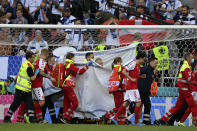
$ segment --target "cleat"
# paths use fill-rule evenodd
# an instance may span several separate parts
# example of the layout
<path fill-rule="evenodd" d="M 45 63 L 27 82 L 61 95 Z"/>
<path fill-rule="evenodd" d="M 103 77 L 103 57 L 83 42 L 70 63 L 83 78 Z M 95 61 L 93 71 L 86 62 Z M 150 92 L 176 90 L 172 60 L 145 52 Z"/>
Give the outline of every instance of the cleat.
<path fill-rule="evenodd" d="M 30 123 L 29 118 L 25 113 L 24 115 L 24 119 L 26 123 L 30 124 L 31 122 Z"/>
<path fill-rule="evenodd" d="M 152 121 L 143 121 L 142 123 L 146 125 L 152 125 L 151 122 Z"/>
<path fill-rule="evenodd" d="M 130 120 L 126 119 L 125 121 L 125 125 L 132 125 L 132 122 Z"/>
<path fill-rule="evenodd" d="M 161 119 L 158 120 L 155 120 L 154 123 L 154 125 L 160 126 L 163 125 L 169 125 Z"/>
<path fill-rule="evenodd" d="M 4 120 L 2 121 L 5 123 L 11 123 L 11 118 L 9 116 L 5 116 Z"/>
<path fill-rule="evenodd" d="M 184 123 L 178 122 L 177 125 L 182 127 L 186 127 L 185 123 L 183 122 Z"/>
<path fill-rule="evenodd" d="M 65 118 L 61 118 L 59 119 L 62 123 L 67 124 L 67 120 Z"/>
<path fill-rule="evenodd" d="M 46 120 L 41 120 L 37 123 L 45 124 L 49 122 Z"/>
<path fill-rule="evenodd" d="M 39 122 L 35 116 L 33 117 L 34 116 L 30 117 L 29 118 L 29 122 L 32 123 L 39 123 Z"/>

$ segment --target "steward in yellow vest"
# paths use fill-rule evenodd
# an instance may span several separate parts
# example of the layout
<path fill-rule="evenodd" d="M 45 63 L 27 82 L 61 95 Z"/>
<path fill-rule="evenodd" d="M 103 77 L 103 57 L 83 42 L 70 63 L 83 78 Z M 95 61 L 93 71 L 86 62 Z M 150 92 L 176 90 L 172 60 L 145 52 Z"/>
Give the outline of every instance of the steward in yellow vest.
<path fill-rule="evenodd" d="M 27 59 L 21 66 L 19 72 L 17 76 L 16 85 L 15 84 L 16 90 L 15 94 L 14 99 L 7 113 L 7 114 L 4 119 L 4 122 L 9 123 L 7 122 L 11 122 L 11 118 L 13 114 L 17 109 L 23 101 L 24 101 L 27 106 L 27 110 L 30 118 L 30 122 L 36 122 L 36 120 L 34 114 L 34 105 L 33 105 L 31 89 L 32 81 L 36 79 L 37 74 L 39 73 L 39 69 L 34 72 L 34 66 L 31 64 L 34 62 L 35 56 L 33 52 L 28 51 L 27 53 L 26 51 L 26 59 Z"/>
<path fill-rule="evenodd" d="M 94 53 L 92 52 L 87 52 L 85 56 L 86 59 L 82 62 L 84 63 L 88 63 L 88 61 L 91 61 L 89 60 L 94 59 Z"/>
<path fill-rule="evenodd" d="M 92 50 L 97 51 L 101 51 L 106 50 L 106 46 L 104 45 L 98 45 Z"/>
<path fill-rule="evenodd" d="M 5 87 L 6 87 L 5 83 L 7 83 L 5 81 L 1 81 L 0 84 L 0 95 L 5 95 L 7 91 L 6 91 Z"/>
<path fill-rule="evenodd" d="M 167 46 L 166 45 L 163 45 L 153 48 L 153 52 L 155 56 L 158 60 L 158 63 L 157 70 L 160 71 L 162 70 L 162 66 L 164 70 L 168 70 L 169 68 L 169 51 Z M 164 60 L 165 59 L 167 60 Z"/>
<path fill-rule="evenodd" d="M 11 85 L 14 80 L 11 76 L 10 78 L 7 78 L 9 79 L 5 81 L 1 81 L 0 84 L 0 95 L 4 95 L 8 93 L 9 91 L 8 92 L 7 87 Z M 14 86 L 14 85 L 13 84 L 13 86 Z"/>

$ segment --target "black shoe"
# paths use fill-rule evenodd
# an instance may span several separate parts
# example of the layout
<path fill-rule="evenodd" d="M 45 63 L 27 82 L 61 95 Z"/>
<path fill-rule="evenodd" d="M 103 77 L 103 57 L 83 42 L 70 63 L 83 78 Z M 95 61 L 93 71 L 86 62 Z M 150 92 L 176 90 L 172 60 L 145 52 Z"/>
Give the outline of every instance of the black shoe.
<path fill-rule="evenodd" d="M 58 119 L 62 122 L 62 123 L 67 124 L 67 119 L 63 118 Z"/>
<path fill-rule="evenodd" d="M 143 121 L 143 124 L 148 125 L 152 125 L 151 122 L 152 121 Z"/>
<path fill-rule="evenodd" d="M 41 120 L 37 123 L 46 124 L 49 122 L 46 120 Z"/>
<path fill-rule="evenodd" d="M 161 119 L 157 120 L 155 120 L 154 123 L 154 125 L 159 125 L 157 126 L 164 125 L 169 125 Z"/>
<path fill-rule="evenodd" d="M 5 123 L 11 123 L 11 117 L 7 116 L 6 115 L 3 121 Z"/>
<path fill-rule="evenodd" d="M 130 120 L 126 119 L 125 121 L 125 125 L 131 125 L 132 123 Z"/>
<path fill-rule="evenodd" d="M 39 122 L 36 117 L 30 117 L 29 119 L 30 123 L 38 123 Z"/>
<path fill-rule="evenodd" d="M 104 123 L 104 124 L 108 124 L 108 120 L 110 120 L 104 116 L 106 115 L 104 115 L 103 114 L 102 119 Z"/>

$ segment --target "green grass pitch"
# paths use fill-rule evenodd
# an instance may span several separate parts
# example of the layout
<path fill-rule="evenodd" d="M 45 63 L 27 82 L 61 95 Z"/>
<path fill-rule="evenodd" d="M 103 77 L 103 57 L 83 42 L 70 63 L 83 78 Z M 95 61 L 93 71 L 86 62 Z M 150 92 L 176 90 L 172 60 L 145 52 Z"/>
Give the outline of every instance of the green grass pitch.
<path fill-rule="evenodd" d="M 197 129 L 196 127 L 186 127 L 168 126 L 131 126 L 127 125 L 123 126 L 107 125 L 103 125 L 87 124 L 5 124 L 1 123 L 0 126 L 0 131 L 196 131 Z"/>

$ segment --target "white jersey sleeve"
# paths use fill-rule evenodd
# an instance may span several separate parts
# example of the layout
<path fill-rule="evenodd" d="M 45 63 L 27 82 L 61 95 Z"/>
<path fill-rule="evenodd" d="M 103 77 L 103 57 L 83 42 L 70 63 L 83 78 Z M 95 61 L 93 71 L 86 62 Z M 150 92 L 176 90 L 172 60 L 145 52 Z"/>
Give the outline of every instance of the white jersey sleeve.
<path fill-rule="evenodd" d="M 39 69 L 43 71 L 44 71 L 46 64 L 46 62 L 42 59 L 40 59 L 39 64 Z"/>
<path fill-rule="evenodd" d="M 136 65 L 136 61 L 132 61 L 127 65 L 125 66 L 127 67 L 125 67 L 127 71 L 134 70 L 134 69 Z"/>

